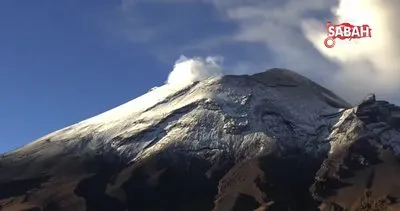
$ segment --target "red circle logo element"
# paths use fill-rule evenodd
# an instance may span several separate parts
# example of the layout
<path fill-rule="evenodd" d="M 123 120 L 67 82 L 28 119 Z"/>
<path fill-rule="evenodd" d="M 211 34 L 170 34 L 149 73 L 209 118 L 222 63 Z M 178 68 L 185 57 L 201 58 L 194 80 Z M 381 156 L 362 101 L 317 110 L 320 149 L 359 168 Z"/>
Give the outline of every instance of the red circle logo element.
<path fill-rule="evenodd" d="M 330 37 L 327 37 L 324 41 L 324 45 L 328 48 L 333 48 L 334 47 L 336 43 L 334 38 Z M 331 44 L 328 44 L 329 41 L 331 41 Z"/>

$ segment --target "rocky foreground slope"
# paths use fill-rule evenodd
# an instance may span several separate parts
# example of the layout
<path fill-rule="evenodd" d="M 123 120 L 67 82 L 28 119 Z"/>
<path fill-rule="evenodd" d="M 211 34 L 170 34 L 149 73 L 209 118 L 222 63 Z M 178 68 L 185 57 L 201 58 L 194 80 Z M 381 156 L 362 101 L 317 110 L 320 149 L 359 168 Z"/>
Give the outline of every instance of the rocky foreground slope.
<path fill-rule="evenodd" d="M 363 210 L 367 211 L 400 210 L 400 170 L 399 165 L 400 143 L 400 108 L 387 102 L 377 100 L 371 94 L 354 108 L 331 92 L 308 79 L 289 70 L 272 69 L 265 72 L 249 76 L 225 76 L 206 80 L 178 88 L 167 85 L 153 90 L 141 97 L 100 115 L 55 132 L 12 152 L 2 155 L 0 159 L 0 210 L 11 211 L 67 211 L 71 210 L 110 211 L 235 211 L 266 210 L 270 211 Z"/>

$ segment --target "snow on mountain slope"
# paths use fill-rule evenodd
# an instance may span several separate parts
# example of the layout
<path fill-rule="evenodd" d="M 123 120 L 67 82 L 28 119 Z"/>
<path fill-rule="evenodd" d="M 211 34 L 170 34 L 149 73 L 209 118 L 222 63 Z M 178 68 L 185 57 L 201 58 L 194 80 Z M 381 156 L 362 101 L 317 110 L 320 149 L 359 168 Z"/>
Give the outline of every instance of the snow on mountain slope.
<path fill-rule="evenodd" d="M 143 96 L 102 114 L 50 134 L 13 152 L 1 156 L 0 163 L 0 210 L 83 210 L 107 211 L 146 210 L 202 211 L 209 210 L 221 211 L 242 210 L 368 210 L 372 207 L 380 207 L 379 211 L 398 206 L 395 210 L 400 210 L 399 166 L 398 159 L 400 152 L 400 108 L 385 101 L 378 101 L 372 94 L 353 108 L 328 90 L 300 75 L 286 69 L 271 69 L 263 73 L 252 75 L 214 77 L 180 87 L 164 86 L 153 90 Z"/>
<path fill-rule="evenodd" d="M 121 106 L 94 117 L 48 135 L 11 153 L 4 155 L 5 159 L 11 159 L 15 162 L 25 160 L 35 156 L 38 160 L 65 155 L 71 155 L 102 154 L 106 153 L 119 155 L 125 160 L 136 160 L 162 149 L 169 148 L 177 149 L 182 148 L 195 151 L 201 156 L 201 149 L 212 149 L 213 155 L 206 158 L 212 159 L 221 153 L 229 152 L 238 160 L 253 156 L 266 151 L 278 148 L 282 150 L 291 149 L 299 149 L 311 154 L 319 154 L 328 150 L 328 143 L 325 139 L 329 134 L 331 125 L 336 122 L 340 114 L 340 109 L 350 106 L 334 94 L 306 78 L 288 70 L 280 69 L 272 69 L 265 72 L 249 76 L 231 76 L 215 77 L 179 88 L 167 85 L 155 89 L 144 95 Z"/>

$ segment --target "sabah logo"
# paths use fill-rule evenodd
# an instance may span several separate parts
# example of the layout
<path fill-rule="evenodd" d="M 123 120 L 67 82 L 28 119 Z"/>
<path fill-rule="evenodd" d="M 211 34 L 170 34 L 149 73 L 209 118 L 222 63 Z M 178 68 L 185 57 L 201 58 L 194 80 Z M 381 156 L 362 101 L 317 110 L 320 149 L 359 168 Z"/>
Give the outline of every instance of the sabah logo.
<path fill-rule="evenodd" d="M 324 45 L 328 48 L 332 48 L 334 47 L 336 43 L 335 39 L 338 38 L 342 40 L 349 39 L 349 40 L 354 39 L 358 39 L 362 38 L 371 37 L 371 30 L 370 26 L 366 24 L 362 25 L 353 25 L 349 23 L 333 24 L 329 21 L 326 23 L 327 37 L 324 41 Z"/>

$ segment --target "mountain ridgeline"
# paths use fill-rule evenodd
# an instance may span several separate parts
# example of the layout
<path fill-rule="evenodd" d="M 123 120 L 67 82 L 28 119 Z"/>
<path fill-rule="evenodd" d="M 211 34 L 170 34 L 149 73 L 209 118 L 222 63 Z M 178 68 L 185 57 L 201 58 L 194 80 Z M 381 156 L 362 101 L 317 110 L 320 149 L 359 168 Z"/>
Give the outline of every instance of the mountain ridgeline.
<path fill-rule="evenodd" d="M 254 75 L 224 76 L 209 79 L 178 88 L 167 85 L 154 89 L 142 96 L 107 112 L 52 133 L 14 151 L 1 155 L 0 162 L 0 211 L 243 211 L 400 211 L 400 107 L 377 99 L 372 94 L 353 107 L 327 89 L 292 71 L 274 68 Z"/>

